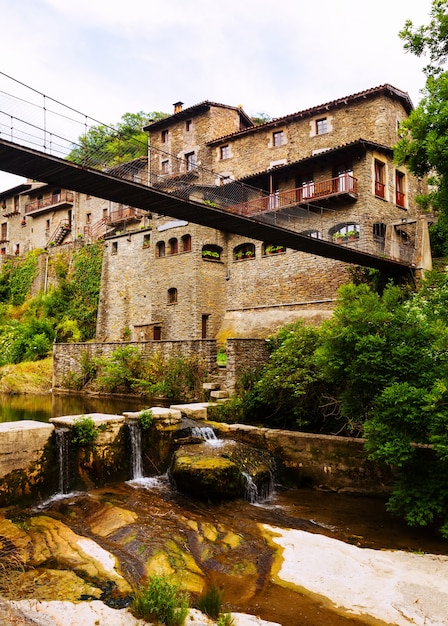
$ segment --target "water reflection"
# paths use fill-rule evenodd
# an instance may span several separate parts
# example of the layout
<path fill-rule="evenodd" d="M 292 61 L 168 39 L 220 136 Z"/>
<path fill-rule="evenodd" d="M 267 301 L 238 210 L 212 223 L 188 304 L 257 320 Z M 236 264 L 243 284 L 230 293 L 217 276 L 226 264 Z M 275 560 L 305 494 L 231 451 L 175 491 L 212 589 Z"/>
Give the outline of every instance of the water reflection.
<path fill-rule="evenodd" d="M 147 399 L 133 398 L 89 397 L 77 395 L 49 394 L 43 395 L 34 395 L 28 394 L 14 395 L 0 394 L 0 423 L 5 422 L 25 420 L 32 420 L 46 422 L 52 417 L 94 413 L 120 414 L 126 411 L 136 411 L 158 404 Z"/>

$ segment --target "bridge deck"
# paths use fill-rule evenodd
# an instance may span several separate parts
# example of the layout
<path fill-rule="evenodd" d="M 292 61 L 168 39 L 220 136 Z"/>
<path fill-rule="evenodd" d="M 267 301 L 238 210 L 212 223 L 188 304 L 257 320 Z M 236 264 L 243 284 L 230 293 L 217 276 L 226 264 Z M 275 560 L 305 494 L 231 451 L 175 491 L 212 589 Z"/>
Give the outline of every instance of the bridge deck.
<path fill-rule="evenodd" d="M 179 219 L 185 220 L 215 229 L 263 241 L 273 241 L 277 244 L 296 250 L 357 265 L 374 268 L 393 274 L 402 274 L 410 270 L 409 264 L 373 255 L 354 248 L 309 237 L 281 227 L 265 223 L 254 218 L 250 218 L 234 214 L 221 209 L 190 200 L 179 199 L 172 195 L 155 190 L 147 186 L 113 176 L 97 170 L 87 169 L 65 160 L 4 140 L 0 139 L 0 170 L 75 191 Z"/>

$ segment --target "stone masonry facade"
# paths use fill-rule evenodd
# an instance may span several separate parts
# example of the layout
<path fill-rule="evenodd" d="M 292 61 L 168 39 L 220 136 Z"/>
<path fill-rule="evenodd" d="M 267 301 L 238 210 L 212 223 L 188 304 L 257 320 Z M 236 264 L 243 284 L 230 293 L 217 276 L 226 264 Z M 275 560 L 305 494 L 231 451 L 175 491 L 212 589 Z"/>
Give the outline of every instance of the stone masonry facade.
<path fill-rule="evenodd" d="M 238 191 L 229 205 L 249 216 L 266 211 L 281 225 L 318 239 L 326 239 L 378 255 L 386 255 L 412 263 L 417 270 L 430 267 L 427 221 L 419 212 L 414 198 L 426 190 L 425 183 L 394 163 L 392 146 L 398 141 L 399 124 L 413 108 L 407 94 L 389 85 L 384 85 L 255 126 L 241 108 L 206 101 L 187 108 L 176 102 L 174 114 L 147 126 L 149 157 L 132 162 L 133 174 L 163 192 L 190 185 L 190 197 L 210 203 Z M 98 342 L 218 339 L 219 344 L 232 337 L 264 338 L 282 325 L 301 319 L 306 323 L 317 324 L 331 315 L 340 285 L 348 280 L 348 264 L 275 245 L 275 241 L 260 241 L 195 224 L 193 214 L 191 220 L 175 220 L 149 210 L 145 211 L 38 183 L 30 182 L 0 194 L 3 217 L 1 225 L 0 252 L 5 255 L 21 254 L 39 246 L 45 250 L 68 243 L 104 240 L 105 249 L 97 329 Z M 207 172 L 207 181 L 199 180 L 199 168 Z"/>

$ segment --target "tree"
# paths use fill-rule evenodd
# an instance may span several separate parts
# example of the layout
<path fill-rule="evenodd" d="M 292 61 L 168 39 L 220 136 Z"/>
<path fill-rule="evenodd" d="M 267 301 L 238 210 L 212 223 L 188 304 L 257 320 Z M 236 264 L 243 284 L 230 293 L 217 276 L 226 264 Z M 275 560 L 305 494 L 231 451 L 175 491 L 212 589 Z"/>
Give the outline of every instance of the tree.
<path fill-rule="evenodd" d="M 412 111 L 408 119 L 400 124 L 401 138 L 394 149 L 394 156 L 398 164 L 404 164 L 418 177 L 428 176 L 431 192 L 416 199 L 424 209 L 431 209 L 441 213 L 431 241 L 437 241 L 437 254 L 448 254 L 448 72 L 442 71 L 448 55 L 448 0 L 433 0 L 430 22 L 428 26 L 414 27 L 411 21 L 407 21 L 399 36 L 405 41 L 405 49 L 419 56 L 429 53 L 430 62 L 425 69 L 427 79 L 422 99 L 416 109 Z"/>
<path fill-rule="evenodd" d="M 433 0 L 431 12 L 431 19 L 429 25 L 415 28 L 411 20 L 407 20 L 403 29 L 398 35 L 405 41 L 404 49 L 419 57 L 425 54 L 429 54 L 430 63 L 424 69 L 427 76 L 436 75 L 442 72 L 441 66 L 446 62 L 448 55 L 448 0 Z"/>
<path fill-rule="evenodd" d="M 119 123 L 110 126 L 100 125 L 91 127 L 86 134 L 80 137 L 78 145 L 74 145 L 67 159 L 76 163 L 90 167 L 98 167 L 105 168 L 121 164 L 147 154 L 148 141 L 147 135 L 142 128 L 151 121 L 156 121 L 166 118 L 167 114 L 160 112 L 146 113 L 142 111 L 135 113 L 124 113 Z"/>

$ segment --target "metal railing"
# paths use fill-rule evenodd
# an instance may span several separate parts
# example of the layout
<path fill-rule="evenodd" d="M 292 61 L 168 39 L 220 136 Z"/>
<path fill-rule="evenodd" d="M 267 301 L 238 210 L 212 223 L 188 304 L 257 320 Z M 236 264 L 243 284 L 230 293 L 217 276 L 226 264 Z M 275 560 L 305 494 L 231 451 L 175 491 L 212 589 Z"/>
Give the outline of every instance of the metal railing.
<path fill-rule="evenodd" d="M 120 136 L 116 129 L 57 101 L 0 72 L 0 138 L 61 158 L 73 161 L 87 169 L 99 170 L 113 176 L 140 184 L 185 200 L 195 201 L 265 223 L 275 225 L 331 242 L 341 220 L 361 224 L 359 237 L 354 241 L 346 241 L 343 245 L 353 245 L 366 252 L 399 259 L 409 259 L 411 246 L 395 236 L 393 245 L 386 242 L 379 244 L 364 226 L 365 216 L 352 205 L 343 218 L 325 202 L 326 198 L 343 194 L 357 198 L 357 180 L 349 173 L 323 181 L 309 183 L 298 188 L 273 194 L 225 177 L 205 168 L 191 165 L 187 160 L 148 145 L 146 141 Z M 95 147 L 88 132 L 99 127 L 106 129 L 112 141 Z M 51 196 L 26 205 L 25 214 L 57 204 Z M 84 234 L 90 236 L 105 232 L 108 224 L 102 222 Z M 385 197 L 385 185 L 375 181 L 376 196 Z M 71 192 L 63 192 L 66 203 L 73 201 Z M 159 171 L 162 161 L 168 162 L 166 174 Z M 115 150 L 111 154 L 111 142 Z"/>
<path fill-rule="evenodd" d="M 29 203 L 25 204 L 24 210 L 25 214 L 27 214 L 45 209 L 48 209 L 57 205 L 64 204 L 73 204 L 74 200 L 74 196 L 73 192 L 63 190 L 59 193 L 55 194 L 51 194 L 45 197 L 37 199 Z"/>

